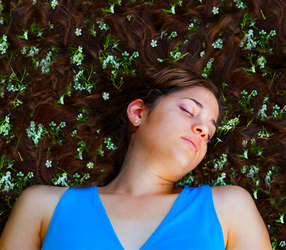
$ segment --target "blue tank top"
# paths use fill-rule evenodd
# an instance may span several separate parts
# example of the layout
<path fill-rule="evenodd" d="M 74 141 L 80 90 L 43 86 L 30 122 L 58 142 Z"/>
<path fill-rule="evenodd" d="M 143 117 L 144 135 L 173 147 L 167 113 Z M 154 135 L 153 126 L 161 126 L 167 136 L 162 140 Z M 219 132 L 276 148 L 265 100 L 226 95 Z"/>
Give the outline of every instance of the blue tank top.
<path fill-rule="evenodd" d="M 56 207 L 41 249 L 44 250 L 124 250 L 114 230 L 102 203 L 96 186 L 89 187 L 79 188 L 71 187 L 64 193 Z M 207 250 L 216 250 L 225 249 L 224 242 L 223 232 L 214 207 L 211 188 L 208 184 L 198 187 L 189 187 L 185 185 L 183 189 L 177 198 L 172 208 L 151 236 L 143 245 L 140 250 Z"/>

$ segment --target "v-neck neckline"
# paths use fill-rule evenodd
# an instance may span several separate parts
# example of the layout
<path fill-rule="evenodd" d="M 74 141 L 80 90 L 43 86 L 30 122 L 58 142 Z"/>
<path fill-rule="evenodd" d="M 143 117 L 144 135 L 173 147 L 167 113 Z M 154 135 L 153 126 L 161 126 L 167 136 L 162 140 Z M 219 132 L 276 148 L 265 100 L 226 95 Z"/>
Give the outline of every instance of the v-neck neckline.
<path fill-rule="evenodd" d="M 103 214 L 103 218 L 104 217 L 107 224 L 116 241 L 121 249 L 122 250 L 124 250 L 124 248 L 119 239 L 113 227 L 106 211 L 101 200 L 100 196 L 98 192 L 97 185 L 95 185 L 95 191 L 96 197 L 99 202 L 99 205 Z M 143 250 L 146 245 L 154 238 L 159 231 L 162 226 L 167 219 L 174 210 L 177 205 L 181 199 L 182 195 L 182 194 L 185 190 L 186 184 L 183 189 L 179 194 L 172 207 L 164 218 L 155 230 L 147 240 L 140 248 L 139 250 Z"/>

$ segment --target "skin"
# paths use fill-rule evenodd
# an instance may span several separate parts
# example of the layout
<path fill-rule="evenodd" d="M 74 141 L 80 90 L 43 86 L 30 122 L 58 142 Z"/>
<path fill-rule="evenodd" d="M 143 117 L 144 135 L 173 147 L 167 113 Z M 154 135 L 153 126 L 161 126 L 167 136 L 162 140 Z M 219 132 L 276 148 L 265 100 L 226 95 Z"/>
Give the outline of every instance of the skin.
<path fill-rule="evenodd" d="M 217 100 L 210 91 L 202 87 L 192 87 L 181 91 L 175 92 L 160 99 L 152 111 L 139 99 L 133 101 L 127 108 L 127 115 L 135 132 L 132 137 L 122 168 L 118 176 L 106 186 L 99 188 L 101 194 L 109 194 L 122 200 L 125 205 L 127 200 L 130 206 L 136 206 L 138 200 L 144 201 L 142 205 L 151 197 L 167 196 L 179 192 L 174 187 L 174 183 L 196 167 L 206 154 L 208 140 L 215 132 L 213 121 L 217 120 L 219 110 Z M 265 249 L 270 250 L 271 248 L 268 232 L 252 198 L 248 192 L 242 188 L 233 186 L 212 187 L 214 203 L 217 213 L 223 228 L 226 250 Z M 43 186 L 31 186 L 23 192 L 15 204 L 2 236 L 0 244 L 0 249 L 40 249 L 50 220 L 57 203 L 67 188 Z M 192 146 L 183 138 L 187 137 L 196 142 L 197 147 Z M 154 199 L 149 202 L 150 210 L 154 204 Z M 202 106 L 195 103 L 199 102 Z"/>

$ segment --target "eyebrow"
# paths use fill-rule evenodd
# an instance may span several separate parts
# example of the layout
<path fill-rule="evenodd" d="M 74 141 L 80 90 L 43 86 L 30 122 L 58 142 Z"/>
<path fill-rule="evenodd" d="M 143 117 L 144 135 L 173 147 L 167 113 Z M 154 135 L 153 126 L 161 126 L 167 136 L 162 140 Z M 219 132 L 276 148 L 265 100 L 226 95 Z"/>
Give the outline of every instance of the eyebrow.
<path fill-rule="evenodd" d="M 192 98 L 181 98 L 184 99 L 189 99 L 196 103 L 198 107 L 201 107 L 199 108 L 203 109 L 203 105 L 199 102 L 196 100 Z M 217 125 L 215 120 L 213 119 L 212 118 L 211 122 L 215 127 L 217 130 Z"/>

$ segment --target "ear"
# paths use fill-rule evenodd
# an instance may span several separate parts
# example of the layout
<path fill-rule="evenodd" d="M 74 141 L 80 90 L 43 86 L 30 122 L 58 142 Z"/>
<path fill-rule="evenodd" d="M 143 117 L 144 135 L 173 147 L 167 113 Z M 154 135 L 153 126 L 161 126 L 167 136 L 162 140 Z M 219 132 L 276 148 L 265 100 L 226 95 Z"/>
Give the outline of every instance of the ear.
<path fill-rule="evenodd" d="M 140 124 L 142 120 L 143 116 L 147 114 L 149 109 L 148 108 L 141 99 L 137 99 L 133 101 L 129 104 L 129 105 L 127 109 L 127 115 L 132 125 L 133 124 L 135 126 L 141 125 Z"/>

